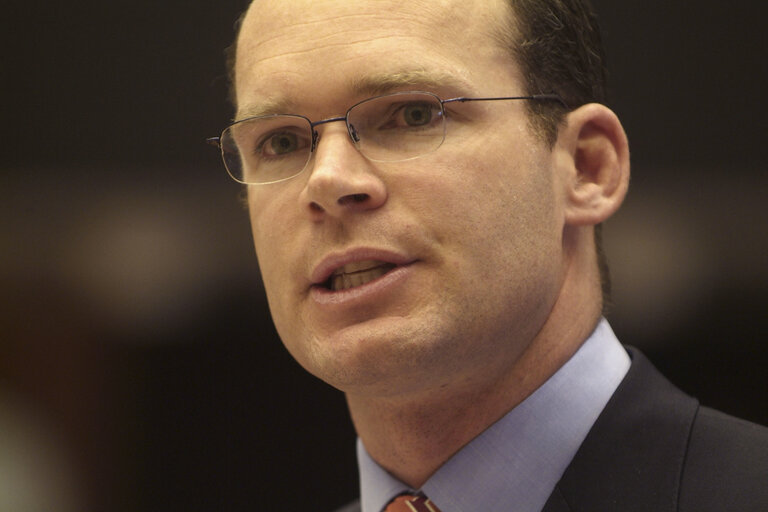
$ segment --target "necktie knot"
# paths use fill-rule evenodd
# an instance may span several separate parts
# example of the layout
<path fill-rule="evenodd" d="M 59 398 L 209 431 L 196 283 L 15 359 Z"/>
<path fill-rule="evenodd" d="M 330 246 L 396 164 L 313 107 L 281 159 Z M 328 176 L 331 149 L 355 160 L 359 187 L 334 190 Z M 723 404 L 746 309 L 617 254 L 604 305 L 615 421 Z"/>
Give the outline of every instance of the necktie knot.
<path fill-rule="evenodd" d="M 441 512 L 429 499 L 420 496 L 406 495 L 401 495 L 392 500 L 384 510 L 384 512 Z"/>

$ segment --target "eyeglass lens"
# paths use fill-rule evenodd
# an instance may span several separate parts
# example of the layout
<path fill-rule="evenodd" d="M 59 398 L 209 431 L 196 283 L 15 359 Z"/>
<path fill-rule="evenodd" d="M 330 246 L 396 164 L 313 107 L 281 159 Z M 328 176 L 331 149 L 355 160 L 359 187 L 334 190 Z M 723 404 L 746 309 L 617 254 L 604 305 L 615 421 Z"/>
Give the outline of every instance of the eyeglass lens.
<path fill-rule="evenodd" d="M 437 97 L 427 93 L 395 93 L 369 99 L 354 105 L 347 113 L 346 120 L 352 140 L 358 150 L 370 160 L 379 161 L 400 161 L 418 157 L 436 150 L 443 142 L 445 135 L 444 113 L 441 102 Z M 252 118 L 235 123 L 226 129 L 221 137 L 222 151 L 227 169 L 235 180 L 248 184 L 269 183 L 288 179 L 302 172 L 311 158 L 313 133 L 313 125 L 304 117 L 292 115 L 278 115 Z"/>

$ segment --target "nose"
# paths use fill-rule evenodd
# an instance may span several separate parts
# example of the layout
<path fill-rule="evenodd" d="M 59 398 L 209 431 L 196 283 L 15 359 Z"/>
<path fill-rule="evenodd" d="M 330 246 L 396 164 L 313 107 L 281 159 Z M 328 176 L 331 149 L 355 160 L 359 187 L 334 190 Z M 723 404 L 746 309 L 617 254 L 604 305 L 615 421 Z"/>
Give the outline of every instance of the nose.
<path fill-rule="evenodd" d="M 309 175 L 303 193 L 302 202 L 306 204 L 314 220 L 320 220 L 328 216 L 337 217 L 373 210 L 382 206 L 386 201 L 388 192 L 385 184 L 376 171 L 372 162 L 365 158 L 354 146 L 350 134 L 342 123 L 322 127 L 322 136 L 318 138 L 317 145 L 310 164 Z"/>

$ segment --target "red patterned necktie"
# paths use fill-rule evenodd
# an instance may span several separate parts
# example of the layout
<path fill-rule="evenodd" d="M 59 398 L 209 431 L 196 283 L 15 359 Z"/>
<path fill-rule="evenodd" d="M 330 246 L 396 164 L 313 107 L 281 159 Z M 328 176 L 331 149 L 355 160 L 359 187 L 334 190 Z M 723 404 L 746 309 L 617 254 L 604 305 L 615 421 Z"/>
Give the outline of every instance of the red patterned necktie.
<path fill-rule="evenodd" d="M 401 495 L 394 499 L 384 510 L 384 512 L 441 512 L 430 500 L 423 497 L 408 495 Z"/>

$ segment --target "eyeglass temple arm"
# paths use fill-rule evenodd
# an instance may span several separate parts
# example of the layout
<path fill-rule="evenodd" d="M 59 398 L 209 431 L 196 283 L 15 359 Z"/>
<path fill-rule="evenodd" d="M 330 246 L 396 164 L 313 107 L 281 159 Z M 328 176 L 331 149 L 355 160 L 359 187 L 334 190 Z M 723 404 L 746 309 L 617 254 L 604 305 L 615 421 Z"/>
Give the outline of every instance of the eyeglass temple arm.
<path fill-rule="evenodd" d="M 458 102 L 481 101 L 515 100 L 525 100 L 548 101 L 555 101 L 561 104 L 564 108 L 569 109 L 568 105 L 560 95 L 552 93 L 553 94 L 539 94 L 528 96 L 504 97 L 484 97 L 478 98 L 462 97 L 454 98 L 446 100 L 442 100 L 442 103 Z"/>
<path fill-rule="evenodd" d="M 205 139 L 205 142 L 210 145 L 217 147 L 221 147 L 221 141 L 220 137 L 210 137 Z"/>

